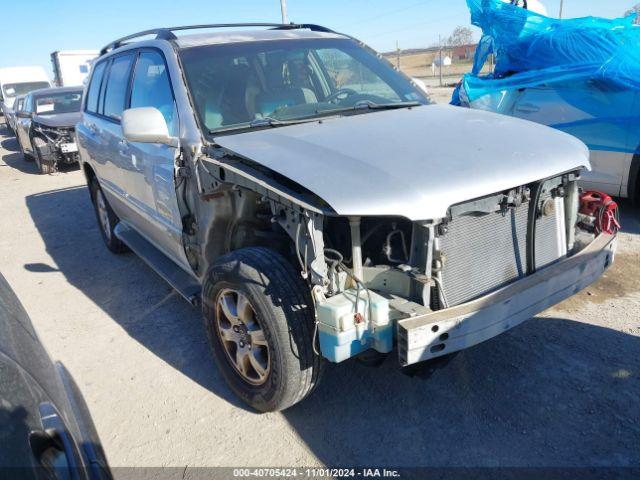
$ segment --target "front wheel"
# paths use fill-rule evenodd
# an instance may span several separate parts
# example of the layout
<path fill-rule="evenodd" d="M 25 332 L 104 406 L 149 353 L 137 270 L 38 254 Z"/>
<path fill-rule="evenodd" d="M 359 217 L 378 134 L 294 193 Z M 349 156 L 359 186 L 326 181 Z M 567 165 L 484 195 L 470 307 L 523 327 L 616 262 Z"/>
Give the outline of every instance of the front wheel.
<path fill-rule="evenodd" d="M 314 323 L 313 304 L 308 287 L 295 270 L 282 256 L 269 249 L 253 247 L 239 250 L 220 258 L 209 270 L 203 289 L 203 319 L 216 364 L 229 386 L 245 403 L 262 412 L 283 410 L 297 403 L 309 395 L 319 382 L 323 359 L 313 351 Z"/>
<path fill-rule="evenodd" d="M 38 137 L 34 137 L 32 144 L 32 149 L 34 153 L 33 157 L 34 157 L 38 169 L 41 174 L 50 174 L 55 172 L 55 162 L 43 158 L 40 152 L 42 148 L 46 147 L 46 142 L 42 139 Z"/>

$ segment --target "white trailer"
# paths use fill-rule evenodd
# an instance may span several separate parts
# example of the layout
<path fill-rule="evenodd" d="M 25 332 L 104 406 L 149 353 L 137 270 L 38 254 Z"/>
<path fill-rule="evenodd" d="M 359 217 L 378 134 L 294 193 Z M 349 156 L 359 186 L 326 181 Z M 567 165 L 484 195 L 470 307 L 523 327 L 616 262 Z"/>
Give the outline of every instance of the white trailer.
<path fill-rule="evenodd" d="M 51 54 L 51 59 L 53 68 L 55 85 L 60 86 L 82 86 L 90 71 L 93 60 L 98 57 L 100 51 L 94 50 L 76 50 L 72 51 L 56 51 Z"/>

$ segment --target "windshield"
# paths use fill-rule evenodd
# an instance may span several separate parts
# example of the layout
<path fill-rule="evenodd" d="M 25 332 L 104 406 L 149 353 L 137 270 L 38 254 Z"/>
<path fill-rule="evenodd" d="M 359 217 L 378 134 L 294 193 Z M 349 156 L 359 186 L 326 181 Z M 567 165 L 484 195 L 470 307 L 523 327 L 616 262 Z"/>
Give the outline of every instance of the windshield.
<path fill-rule="evenodd" d="M 48 82 L 28 82 L 22 83 L 3 84 L 3 92 L 5 96 L 10 97 L 14 97 L 18 95 L 24 95 L 34 90 L 51 87 Z"/>
<path fill-rule="evenodd" d="M 79 112 L 81 105 L 82 91 L 70 92 L 51 94 L 44 96 L 35 97 L 35 112 L 39 115 L 51 115 L 69 113 Z"/>
<path fill-rule="evenodd" d="M 180 54 L 185 74 L 198 115 L 206 133 L 254 126 L 257 120 L 265 118 L 277 121 L 287 121 L 325 116 L 333 111 L 343 114 L 350 110 L 354 113 L 372 111 L 356 107 L 364 105 L 376 105 L 429 104 L 428 98 L 407 79 L 370 51 L 347 39 L 302 39 L 280 41 L 254 42 L 226 45 L 210 45 L 183 49 Z"/>

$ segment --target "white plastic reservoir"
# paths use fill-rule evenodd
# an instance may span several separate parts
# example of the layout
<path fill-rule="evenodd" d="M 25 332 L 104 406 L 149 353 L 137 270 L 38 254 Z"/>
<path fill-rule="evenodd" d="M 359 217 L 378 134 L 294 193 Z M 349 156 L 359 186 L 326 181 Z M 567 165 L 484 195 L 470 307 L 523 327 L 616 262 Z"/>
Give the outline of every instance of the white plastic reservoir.
<path fill-rule="evenodd" d="M 393 328 L 389 318 L 389 301 L 377 293 L 361 289 L 358 296 L 355 289 L 351 289 L 317 304 L 319 340 L 322 353 L 329 360 L 335 362 L 341 362 L 367 349 L 372 348 L 383 353 L 391 352 L 393 345 Z M 371 302 L 371 308 L 369 308 L 369 297 Z"/>

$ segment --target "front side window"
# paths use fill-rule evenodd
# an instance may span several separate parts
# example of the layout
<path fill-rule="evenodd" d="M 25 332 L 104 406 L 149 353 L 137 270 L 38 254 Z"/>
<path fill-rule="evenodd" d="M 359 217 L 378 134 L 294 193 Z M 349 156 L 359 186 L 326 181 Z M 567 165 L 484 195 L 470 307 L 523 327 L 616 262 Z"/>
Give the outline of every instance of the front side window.
<path fill-rule="evenodd" d="M 75 91 L 73 92 L 56 93 L 47 95 L 40 95 L 35 98 L 35 113 L 39 115 L 50 115 L 79 112 L 81 107 L 82 91 Z"/>
<path fill-rule="evenodd" d="M 180 55 L 188 85 L 201 123 L 206 134 L 246 128 L 261 119 L 278 120 L 291 120 L 312 118 L 337 112 L 341 115 L 375 112 L 374 108 L 366 108 L 367 105 L 386 106 L 396 103 L 398 108 L 407 103 L 429 104 L 429 99 L 406 78 L 370 51 L 347 39 L 297 39 L 192 47 L 181 50 Z"/>
<path fill-rule="evenodd" d="M 88 90 L 86 104 L 86 111 L 93 113 L 99 113 L 98 104 L 99 96 L 103 78 L 105 69 L 108 61 L 103 61 L 95 66 L 94 70 Z"/>
<path fill-rule="evenodd" d="M 169 77 L 163 57 L 157 52 L 143 51 L 140 55 L 136 64 L 132 85 L 130 108 L 147 107 L 155 107 L 162 113 L 167 123 L 170 135 L 175 136 L 178 134 L 178 123 L 177 112 L 172 91 Z"/>
<path fill-rule="evenodd" d="M 134 56 L 133 54 L 126 54 L 115 58 L 112 63 L 109 72 L 104 97 L 104 115 L 116 120 L 120 120 L 125 106 L 125 102 L 131 67 Z"/>
<path fill-rule="evenodd" d="M 12 83 L 3 85 L 3 92 L 6 97 L 14 97 L 20 95 L 24 95 L 32 91 L 39 89 L 45 88 L 49 88 L 50 84 L 47 82 L 26 82 L 22 83 Z"/>
<path fill-rule="evenodd" d="M 16 105 L 14 110 L 17 112 L 22 110 L 24 102 L 24 98 L 21 98 L 16 100 Z"/>

